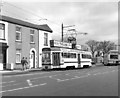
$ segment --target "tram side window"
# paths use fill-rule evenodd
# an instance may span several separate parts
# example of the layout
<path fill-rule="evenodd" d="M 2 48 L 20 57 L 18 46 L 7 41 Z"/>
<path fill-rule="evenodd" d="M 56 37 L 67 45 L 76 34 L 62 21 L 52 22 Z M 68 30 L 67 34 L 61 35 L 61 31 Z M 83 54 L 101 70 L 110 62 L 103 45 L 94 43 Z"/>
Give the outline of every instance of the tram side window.
<path fill-rule="evenodd" d="M 71 54 L 69 53 L 68 52 L 67 58 L 71 58 Z"/>
<path fill-rule="evenodd" d="M 82 53 L 82 58 L 87 59 L 91 59 L 91 55 L 83 54 Z"/>
<path fill-rule="evenodd" d="M 76 58 L 76 54 L 74 53 L 62 53 L 62 57 L 65 58 Z"/>
<path fill-rule="evenodd" d="M 64 53 L 63 56 L 65 58 L 67 58 L 67 53 Z"/>
<path fill-rule="evenodd" d="M 71 58 L 76 58 L 76 54 L 75 53 L 71 53 Z"/>

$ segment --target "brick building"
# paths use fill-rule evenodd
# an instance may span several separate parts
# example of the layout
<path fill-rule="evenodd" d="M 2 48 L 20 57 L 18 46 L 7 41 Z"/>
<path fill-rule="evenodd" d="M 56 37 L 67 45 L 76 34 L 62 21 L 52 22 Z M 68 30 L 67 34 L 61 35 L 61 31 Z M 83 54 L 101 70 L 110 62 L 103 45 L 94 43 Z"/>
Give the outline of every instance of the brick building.
<path fill-rule="evenodd" d="M 50 28 L 47 24 L 43 25 L 38 25 L 27 22 L 17 19 L 6 16 L 2 16 L 0 19 L 0 70 L 3 70 L 8 68 L 9 67 L 7 66 L 14 65 L 14 69 L 20 69 L 22 67 L 21 64 L 21 58 L 23 57 L 27 57 L 27 60 L 30 66 L 30 68 L 38 68 L 42 66 L 41 64 L 42 48 L 46 47 L 50 47 L 49 42 L 51 39 L 52 30 Z"/>

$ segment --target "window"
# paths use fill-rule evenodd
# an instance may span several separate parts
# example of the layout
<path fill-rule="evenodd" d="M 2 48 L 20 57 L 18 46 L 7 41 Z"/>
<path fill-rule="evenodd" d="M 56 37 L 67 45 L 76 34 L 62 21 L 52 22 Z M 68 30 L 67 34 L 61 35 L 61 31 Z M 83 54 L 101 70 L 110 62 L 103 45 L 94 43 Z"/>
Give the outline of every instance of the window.
<path fill-rule="evenodd" d="M 63 53 L 61 54 L 63 58 L 76 58 L 76 53 Z"/>
<path fill-rule="evenodd" d="M 34 30 L 30 30 L 30 43 L 34 43 Z"/>
<path fill-rule="evenodd" d="M 0 39 L 5 39 L 5 24 L 0 23 Z"/>
<path fill-rule="evenodd" d="M 21 51 L 22 50 L 18 49 L 16 51 L 16 63 L 21 63 Z"/>
<path fill-rule="evenodd" d="M 48 46 L 48 34 L 46 33 L 44 33 L 44 45 L 47 46 Z"/>
<path fill-rule="evenodd" d="M 83 54 L 82 53 L 82 58 L 87 59 L 91 59 L 91 55 Z"/>
<path fill-rule="evenodd" d="M 110 55 L 110 59 L 118 59 L 118 55 Z"/>
<path fill-rule="evenodd" d="M 21 41 L 21 27 L 18 27 L 17 25 L 16 30 L 16 41 Z"/>
<path fill-rule="evenodd" d="M 47 53 L 43 53 L 42 56 L 42 62 L 45 63 L 50 63 L 50 58 L 51 60 L 50 56 L 50 52 L 45 52 Z"/>

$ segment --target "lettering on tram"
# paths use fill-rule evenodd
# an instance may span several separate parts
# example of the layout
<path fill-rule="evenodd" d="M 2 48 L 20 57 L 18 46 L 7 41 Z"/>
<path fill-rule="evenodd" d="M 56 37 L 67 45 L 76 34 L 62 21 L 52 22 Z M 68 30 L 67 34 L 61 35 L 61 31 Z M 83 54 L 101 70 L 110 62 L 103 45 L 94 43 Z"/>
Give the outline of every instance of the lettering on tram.
<path fill-rule="evenodd" d="M 72 45 L 71 43 L 57 42 L 58 41 L 51 40 L 50 43 L 50 48 L 43 48 L 42 51 L 42 68 L 45 69 L 63 68 L 79 68 L 90 67 L 92 66 L 91 61 L 92 63 L 91 56 L 92 56 L 91 52 L 87 51 L 81 51 L 81 49 L 72 49 Z"/>

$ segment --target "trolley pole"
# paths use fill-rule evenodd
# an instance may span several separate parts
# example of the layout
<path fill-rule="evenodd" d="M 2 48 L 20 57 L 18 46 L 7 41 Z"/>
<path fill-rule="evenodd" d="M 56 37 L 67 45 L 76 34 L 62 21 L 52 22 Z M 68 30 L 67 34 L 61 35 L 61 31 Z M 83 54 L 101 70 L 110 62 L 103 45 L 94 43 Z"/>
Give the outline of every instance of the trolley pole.
<path fill-rule="evenodd" d="M 61 29 L 62 37 L 61 41 L 63 42 L 63 22 L 62 24 L 62 29 L 61 27 L 62 31 Z"/>

